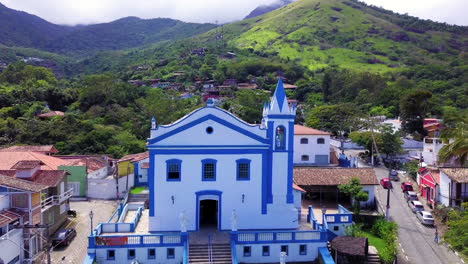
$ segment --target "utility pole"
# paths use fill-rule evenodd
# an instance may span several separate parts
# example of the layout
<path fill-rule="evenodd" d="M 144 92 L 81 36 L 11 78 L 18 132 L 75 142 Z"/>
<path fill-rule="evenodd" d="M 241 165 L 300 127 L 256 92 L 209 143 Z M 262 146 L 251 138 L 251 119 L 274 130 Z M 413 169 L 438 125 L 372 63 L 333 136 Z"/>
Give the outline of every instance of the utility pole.
<path fill-rule="evenodd" d="M 391 220 L 389 219 L 390 203 L 390 189 L 387 185 L 387 199 L 386 212 L 385 216 L 387 221 Z"/>
<path fill-rule="evenodd" d="M 51 264 L 50 249 L 51 249 L 50 245 L 49 228 L 50 228 L 49 224 L 37 224 L 33 225 L 15 225 L 14 228 L 33 229 L 46 229 L 46 249 L 45 249 L 47 256 L 47 264 Z"/>

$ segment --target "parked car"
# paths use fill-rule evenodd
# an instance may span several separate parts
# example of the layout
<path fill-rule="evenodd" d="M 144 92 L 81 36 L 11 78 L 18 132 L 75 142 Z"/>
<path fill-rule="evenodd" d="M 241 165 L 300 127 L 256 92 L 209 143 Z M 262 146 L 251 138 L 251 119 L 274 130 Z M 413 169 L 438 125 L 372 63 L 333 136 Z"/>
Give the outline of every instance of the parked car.
<path fill-rule="evenodd" d="M 411 191 L 415 191 L 413 189 L 412 183 L 410 182 L 404 182 L 402 183 L 401 184 L 401 188 L 403 192 Z"/>
<path fill-rule="evenodd" d="M 418 200 L 418 196 L 417 196 L 416 192 L 412 191 L 407 191 L 409 192 L 404 192 L 404 197 L 407 201 L 411 201 Z"/>
<path fill-rule="evenodd" d="M 426 211 L 418 211 L 417 213 L 416 211 L 416 216 L 421 223 L 423 224 L 430 225 L 434 225 L 434 221 L 433 217 L 431 213 Z"/>
<path fill-rule="evenodd" d="M 398 173 L 397 171 L 392 169 L 392 170 L 389 171 L 389 178 L 390 180 L 399 181 Z"/>
<path fill-rule="evenodd" d="M 384 178 L 380 180 L 380 183 L 383 188 L 385 189 L 389 188 L 387 189 L 392 189 L 393 187 L 391 182 L 389 178 Z"/>
<path fill-rule="evenodd" d="M 71 217 L 76 217 L 77 215 L 76 211 L 74 210 L 68 210 L 67 213 L 68 216 Z"/>
<path fill-rule="evenodd" d="M 418 211 L 424 211 L 424 207 L 422 203 L 416 200 L 410 200 L 409 202 L 408 200 L 408 205 L 414 214 L 415 213 Z"/>
<path fill-rule="evenodd" d="M 58 245 L 62 246 L 66 246 L 69 245 L 70 241 L 76 236 L 76 230 L 72 228 L 67 228 L 69 229 L 61 229 L 55 233 L 55 234 L 52 239 L 52 243 L 54 246 Z"/>

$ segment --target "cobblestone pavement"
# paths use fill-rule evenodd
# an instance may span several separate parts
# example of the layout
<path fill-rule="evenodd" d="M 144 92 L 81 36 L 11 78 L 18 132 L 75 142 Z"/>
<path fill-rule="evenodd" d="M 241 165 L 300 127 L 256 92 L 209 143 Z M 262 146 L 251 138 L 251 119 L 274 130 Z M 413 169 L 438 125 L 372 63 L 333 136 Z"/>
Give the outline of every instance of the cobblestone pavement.
<path fill-rule="evenodd" d="M 70 208 L 77 211 L 77 218 L 71 218 L 67 226 L 75 228 L 77 232 L 77 236 L 72 240 L 69 246 L 65 247 L 56 247 L 51 252 L 51 262 L 55 264 L 74 263 L 81 264 L 87 254 L 88 239 L 87 238 L 90 233 L 90 224 L 89 213 L 91 209 L 94 213 L 93 222 L 94 228 L 99 223 L 107 221 L 115 210 L 116 209 L 117 201 L 92 200 L 88 201 L 78 201 L 70 202 Z"/>

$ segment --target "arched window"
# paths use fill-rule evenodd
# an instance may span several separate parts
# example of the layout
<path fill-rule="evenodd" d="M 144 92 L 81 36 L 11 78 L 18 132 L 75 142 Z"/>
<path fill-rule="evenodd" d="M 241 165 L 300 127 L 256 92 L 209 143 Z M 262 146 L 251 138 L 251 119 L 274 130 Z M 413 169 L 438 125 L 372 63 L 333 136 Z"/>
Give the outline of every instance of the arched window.
<path fill-rule="evenodd" d="M 301 161 L 309 161 L 309 156 L 307 155 L 302 155 L 301 157 Z"/>
<path fill-rule="evenodd" d="M 275 141 L 275 145 L 277 150 L 284 150 L 285 148 L 285 139 L 286 137 L 285 132 L 285 128 L 282 126 L 278 126 L 276 130 Z"/>
<path fill-rule="evenodd" d="M 300 140 L 300 144 L 308 144 L 308 139 L 306 138 L 301 138 Z"/>
<path fill-rule="evenodd" d="M 317 144 L 325 144 L 325 139 L 323 138 L 318 138 L 317 140 Z"/>

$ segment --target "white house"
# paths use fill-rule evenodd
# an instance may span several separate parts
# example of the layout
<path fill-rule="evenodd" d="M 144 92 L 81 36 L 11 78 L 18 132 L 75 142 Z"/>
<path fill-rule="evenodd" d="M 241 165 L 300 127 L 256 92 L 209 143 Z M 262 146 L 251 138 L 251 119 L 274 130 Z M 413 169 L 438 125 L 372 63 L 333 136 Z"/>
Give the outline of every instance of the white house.
<path fill-rule="evenodd" d="M 464 202 L 468 202 L 468 168 L 440 168 L 440 174 L 439 197 L 439 202 L 447 206 L 460 206 Z"/>
<path fill-rule="evenodd" d="M 293 163 L 299 165 L 328 165 L 330 161 L 330 133 L 299 125 L 294 125 L 294 156 Z"/>

